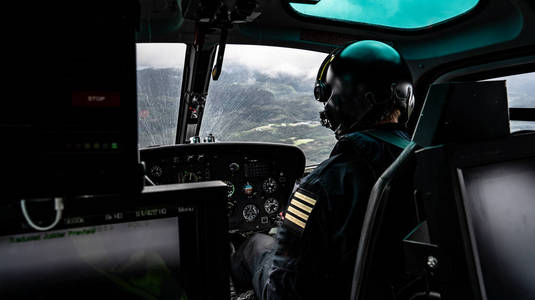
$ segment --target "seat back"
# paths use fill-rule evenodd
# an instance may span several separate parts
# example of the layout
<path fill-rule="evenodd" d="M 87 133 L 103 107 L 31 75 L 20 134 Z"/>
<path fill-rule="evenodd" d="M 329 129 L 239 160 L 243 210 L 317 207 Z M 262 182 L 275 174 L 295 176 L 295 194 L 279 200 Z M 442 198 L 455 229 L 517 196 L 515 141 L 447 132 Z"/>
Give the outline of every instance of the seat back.
<path fill-rule="evenodd" d="M 423 206 L 429 228 L 429 234 L 434 244 L 438 245 L 441 253 L 437 257 L 440 266 L 437 270 L 440 274 L 442 292 L 453 299 L 533 299 L 535 292 L 533 284 L 526 284 L 534 275 L 535 259 L 532 254 L 535 250 L 534 236 L 535 232 L 535 163 L 535 133 L 528 133 L 474 143 L 451 144 L 441 147 L 423 149 L 416 156 L 418 167 L 416 174 L 417 189 L 425 196 Z"/>
<path fill-rule="evenodd" d="M 357 254 L 351 299 L 397 299 L 409 298 L 417 294 L 420 289 L 416 283 L 418 276 L 407 275 L 407 259 L 404 251 L 403 238 L 414 228 L 425 219 L 420 198 L 414 182 L 415 169 L 419 168 L 415 153 L 423 147 L 435 147 L 439 145 L 507 136 L 509 133 L 505 84 L 502 80 L 497 82 L 454 83 L 433 85 L 429 91 L 412 140 L 396 160 L 380 177 L 371 192 L 362 228 Z M 430 288 L 426 287 L 425 297 L 432 298 Z"/>
<path fill-rule="evenodd" d="M 417 145 L 412 141 L 402 152 L 394 162 L 380 177 L 371 191 L 360 239 L 354 276 L 353 299 L 357 299 L 354 295 L 359 295 L 359 299 L 390 299 L 394 297 L 390 284 L 402 276 L 403 264 L 403 256 L 402 245 L 398 241 L 402 240 L 404 234 L 417 224 L 416 209 L 412 200 L 412 178 L 414 171 L 414 151 Z M 360 282 L 356 286 L 355 282 Z"/>

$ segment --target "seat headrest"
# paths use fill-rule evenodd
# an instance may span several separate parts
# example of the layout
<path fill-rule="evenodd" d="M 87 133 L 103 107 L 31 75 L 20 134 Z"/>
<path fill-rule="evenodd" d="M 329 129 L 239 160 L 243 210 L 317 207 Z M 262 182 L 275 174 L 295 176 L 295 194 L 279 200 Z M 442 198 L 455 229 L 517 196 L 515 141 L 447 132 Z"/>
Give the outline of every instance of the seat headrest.
<path fill-rule="evenodd" d="M 507 95 L 505 81 L 486 81 L 482 82 L 462 82 L 435 84 L 430 87 L 413 136 L 413 141 L 423 147 L 449 143 L 470 142 L 481 140 L 504 138 L 510 134 Z"/>

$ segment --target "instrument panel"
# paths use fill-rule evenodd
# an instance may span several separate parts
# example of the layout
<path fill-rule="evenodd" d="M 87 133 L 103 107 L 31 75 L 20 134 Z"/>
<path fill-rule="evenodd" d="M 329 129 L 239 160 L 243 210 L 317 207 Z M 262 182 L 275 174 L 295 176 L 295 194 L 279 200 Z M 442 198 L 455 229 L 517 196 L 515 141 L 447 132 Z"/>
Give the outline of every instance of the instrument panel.
<path fill-rule="evenodd" d="M 229 219 L 229 227 L 231 232 L 250 232 L 263 231 L 279 225 L 282 221 L 282 211 L 287 207 L 287 203 L 297 179 L 301 177 L 304 171 L 305 157 L 303 153 L 299 148 L 289 145 L 266 143 L 203 143 L 166 146 L 147 148 L 140 150 L 141 161 L 145 163 L 147 177 L 157 185 L 218 180 L 227 183 L 227 203 Z"/>

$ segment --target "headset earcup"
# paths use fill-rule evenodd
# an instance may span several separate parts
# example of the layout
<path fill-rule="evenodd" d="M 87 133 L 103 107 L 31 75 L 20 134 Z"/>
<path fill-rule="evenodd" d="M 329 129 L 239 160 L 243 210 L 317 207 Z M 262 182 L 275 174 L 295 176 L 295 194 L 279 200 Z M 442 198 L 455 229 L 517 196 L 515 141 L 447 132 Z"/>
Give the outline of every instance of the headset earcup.
<path fill-rule="evenodd" d="M 330 52 L 328 56 L 324 59 L 318 71 L 314 88 L 314 95 L 316 100 L 324 103 L 328 101 L 332 90 L 329 84 L 325 82 L 326 78 L 327 70 L 329 66 L 333 60 L 336 56 L 342 49 L 338 48 Z"/>
<path fill-rule="evenodd" d="M 314 88 L 314 96 L 316 100 L 320 102 L 325 102 L 321 100 L 324 98 L 322 96 L 322 90 L 321 83 L 323 82 L 317 81 Z"/>
<path fill-rule="evenodd" d="M 414 107 L 414 102 L 413 89 L 412 84 L 405 82 L 401 82 L 403 83 L 398 83 L 393 87 L 392 96 L 394 100 L 394 107 L 400 109 L 401 115 L 399 121 L 401 123 L 405 123 L 407 122 Z"/>
<path fill-rule="evenodd" d="M 321 81 L 317 81 L 314 88 L 314 95 L 316 100 L 320 102 L 324 103 L 328 101 L 331 94 L 332 90 L 329 84 L 325 82 Z"/>

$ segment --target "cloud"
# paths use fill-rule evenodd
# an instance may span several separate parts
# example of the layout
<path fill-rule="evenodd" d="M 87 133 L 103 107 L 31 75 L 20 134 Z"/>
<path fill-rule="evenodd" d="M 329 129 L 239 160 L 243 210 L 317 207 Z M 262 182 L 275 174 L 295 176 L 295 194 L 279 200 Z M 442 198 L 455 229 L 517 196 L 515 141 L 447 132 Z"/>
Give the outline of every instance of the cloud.
<path fill-rule="evenodd" d="M 326 55 L 325 53 L 289 48 L 266 46 L 244 45 L 227 45 L 224 59 L 223 72 L 225 72 L 225 65 L 238 65 L 261 72 L 270 76 L 275 76 L 278 74 L 286 74 L 294 76 L 301 76 L 307 79 L 312 78 L 315 76 L 320 65 Z M 137 44 L 137 69 L 150 68 L 175 68 L 182 67 L 184 62 L 186 48 L 184 44 Z"/>
<path fill-rule="evenodd" d="M 266 46 L 244 45 L 228 45 L 226 50 L 224 63 L 235 64 L 239 64 L 271 76 L 275 76 L 281 73 L 296 76 L 302 76 L 308 78 L 314 77 L 321 63 L 326 56 L 325 53 L 289 48 Z M 226 69 L 223 66 L 223 71 Z"/>
<path fill-rule="evenodd" d="M 152 68 L 179 68 L 183 67 L 186 49 L 186 45 L 179 43 L 149 43 L 147 44 L 137 44 L 136 49 L 137 55 L 137 69 Z"/>

